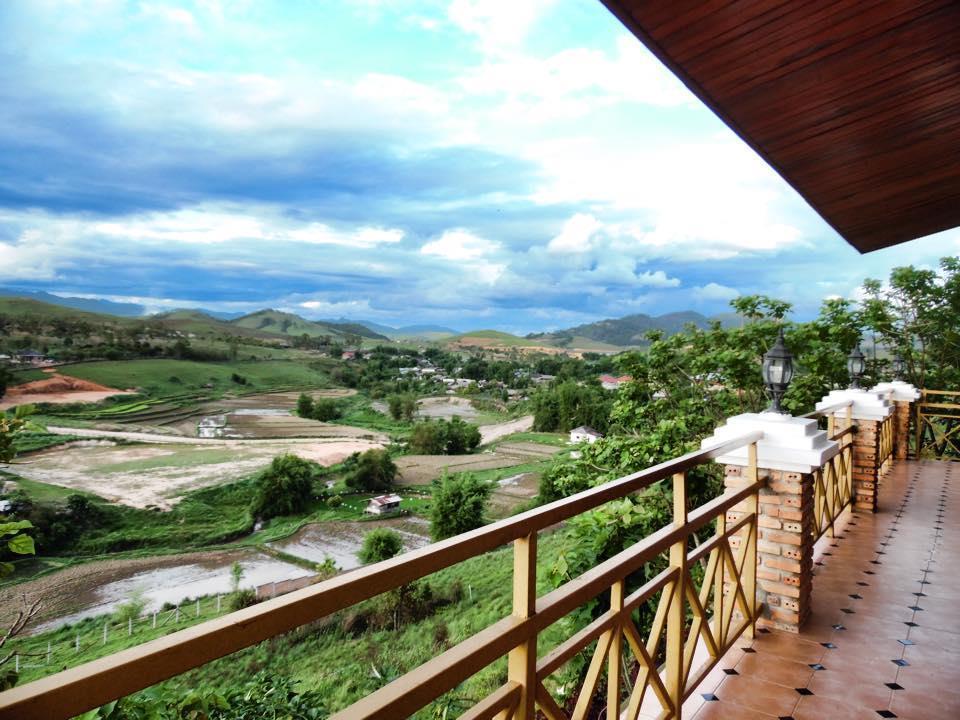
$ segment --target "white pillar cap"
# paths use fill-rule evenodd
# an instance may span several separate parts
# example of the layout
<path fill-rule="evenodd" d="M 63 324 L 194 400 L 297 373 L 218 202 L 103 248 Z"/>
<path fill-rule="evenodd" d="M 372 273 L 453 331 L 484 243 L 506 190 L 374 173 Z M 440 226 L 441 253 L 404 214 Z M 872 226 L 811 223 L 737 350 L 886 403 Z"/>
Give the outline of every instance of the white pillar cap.
<path fill-rule="evenodd" d="M 880 383 L 873 387 L 872 391 L 880 392 L 888 396 L 893 400 L 899 402 L 912 402 L 920 398 L 921 392 L 916 387 L 911 384 L 901 380 L 893 380 L 895 381 Z"/>
<path fill-rule="evenodd" d="M 763 432 L 763 438 L 757 442 L 758 468 L 791 472 L 811 473 L 839 453 L 838 443 L 827 438 L 827 433 L 818 429 L 816 421 L 777 413 L 765 412 L 740 414 L 729 418 L 724 425 L 717 428 L 712 436 L 702 440 L 701 447 L 705 450 L 751 432 Z M 718 463 L 744 466 L 748 465 L 748 448 L 744 445 L 716 459 Z"/>
<path fill-rule="evenodd" d="M 880 421 L 892 414 L 894 410 L 892 401 L 888 399 L 884 393 L 869 390 L 849 388 L 851 389 L 833 390 L 816 405 L 816 410 L 823 410 L 842 403 L 852 403 L 852 419 L 867 420 Z M 846 408 L 832 412 L 836 417 L 846 417 Z"/>

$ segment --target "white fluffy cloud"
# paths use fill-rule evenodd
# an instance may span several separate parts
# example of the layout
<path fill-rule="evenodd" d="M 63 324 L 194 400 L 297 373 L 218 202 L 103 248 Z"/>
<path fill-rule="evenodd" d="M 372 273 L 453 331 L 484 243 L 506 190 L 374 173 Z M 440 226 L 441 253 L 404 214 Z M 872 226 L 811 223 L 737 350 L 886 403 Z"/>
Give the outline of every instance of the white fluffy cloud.
<path fill-rule="evenodd" d="M 737 289 L 719 284 L 714 282 L 710 282 L 705 285 L 692 289 L 693 296 L 700 301 L 728 301 L 740 295 L 740 293 Z"/>
<path fill-rule="evenodd" d="M 463 31 L 476 37 L 484 52 L 497 53 L 518 46 L 526 37 L 530 29 L 549 7 L 554 4 L 555 0 L 515 0 L 453 0 L 448 7 L 448 18 L 456 26 Z"/>
<path fill-rule="evenodd" d="M 488 240 L 463 229 L 446 230 L 438 239 L 428 242 L 422 246 L 420 252 L 425 255 L 435 255 L 448 260 L 462 261 L 479 259 L 492 253 L 500 247 L 498 243 Z"/>

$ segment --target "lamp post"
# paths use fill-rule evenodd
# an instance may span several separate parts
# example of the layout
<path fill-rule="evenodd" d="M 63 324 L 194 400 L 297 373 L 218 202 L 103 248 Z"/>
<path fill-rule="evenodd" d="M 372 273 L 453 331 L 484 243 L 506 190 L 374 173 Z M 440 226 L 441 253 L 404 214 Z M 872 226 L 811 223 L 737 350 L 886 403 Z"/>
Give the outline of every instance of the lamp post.
<path fill-rule="evenodd" d="M 785 412 L 781 407 L 781 400 L 786 392 L 794 373 L 793 362 L 793 356 L 785 345 L 783 328 L 781 325 L 775 343 L 764 355 L 762 368 L 763 380 L 772 401 L 767 411 L 784 414 Z"/>
<path fill-rule="evenodd" d="M 866 360 L 864 355 L 860 348 L 860 341 L 858 340 L 855 346 L 848 356 L 847 361 L 847 367 L 850 379 L 852 389 L 860 389 L 860 381 L 866 369 Z"/>
<path fill-rule="evenodd" d="M 903 380 L 903 377 L 906 371 L 906 363 L 900 352 L 898 352 L 895 357 L 892 363 L 892 368 L 894 380 Z"/>

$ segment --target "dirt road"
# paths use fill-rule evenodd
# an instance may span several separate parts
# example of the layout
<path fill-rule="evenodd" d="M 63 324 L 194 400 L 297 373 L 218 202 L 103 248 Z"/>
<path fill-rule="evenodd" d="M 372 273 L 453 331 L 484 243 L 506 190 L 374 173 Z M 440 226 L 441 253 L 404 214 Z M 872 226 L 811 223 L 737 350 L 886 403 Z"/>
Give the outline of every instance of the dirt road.
<path fill-rule="evenodd" d="M 496 440 L 510 435 L 515 433 L 524 432 L 531 430 L 533 423 L 533 415 L 528 415 L 512 421 L 490 425 L 480 426 L 481 444 L 488 444 Z"/>

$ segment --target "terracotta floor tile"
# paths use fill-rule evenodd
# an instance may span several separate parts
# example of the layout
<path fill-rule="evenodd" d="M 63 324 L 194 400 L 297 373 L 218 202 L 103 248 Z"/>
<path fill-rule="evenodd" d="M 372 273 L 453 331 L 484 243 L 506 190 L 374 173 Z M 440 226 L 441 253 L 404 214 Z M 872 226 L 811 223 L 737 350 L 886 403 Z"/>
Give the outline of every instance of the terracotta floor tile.
<path fill-rule="evenodd" d="M 845 703 L 834 698 L 817 695 L 802 697 L 799 704 L 791 716 L 796 720 L 877 720 L 881 717 L 874 710 Z"/>
<path fill-rule="evenodd" d="M 808 664 L 784 658 L 757 653 L 755 654 L 745 654 L 736 667 L 737 671 L 742 675 L 756 678 L 791 688 L 805 687 L 809 681 L 814 672 Z"/>
<path fill-rule="evenodd" d="M 697 713 L 693 716 L 695 720 L 769 720 L 777 717 L 728 701 L 706 702 Z"/>
<path fill-rule="evenodd" d="M 770 714 L 778 717 L 791 715 L 793 710 L 801 696 L 794 689 L 742 675 L 727 677 L 715 692 L 722 702 L 730 701 L 758 712 Z"/>

